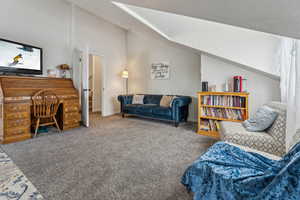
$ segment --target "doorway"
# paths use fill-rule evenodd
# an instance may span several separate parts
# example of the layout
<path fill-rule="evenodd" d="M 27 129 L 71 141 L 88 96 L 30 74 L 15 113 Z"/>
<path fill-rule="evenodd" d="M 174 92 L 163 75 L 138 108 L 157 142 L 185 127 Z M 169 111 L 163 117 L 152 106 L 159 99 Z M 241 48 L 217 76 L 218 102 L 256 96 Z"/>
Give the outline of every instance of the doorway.
<path fill-rule="evenodd" d="M 102 116 L 103 111 L 102 106 L 103 108 L 103 57 L 95 54 L 89 54 L 89 84 L 90 88 L 89 97 L 89 114 L 93 116 L 96 115 Z"/>
<path fill-rule="evenodd" d="M 78 90 L 80 98 L 82 124 L 86 127 L 90 127 L 90 117 L 93 122 L 93 119 L 101 119 L 105 114 L 105 90 L 104 92 L 105 84 L 105 75 L 104 77 L 105 70 L 104 57 L 99 54 L 95 53 L 91 53 L 88 47 L 82 50 L 75 48 L 73 54 L 72 63 L 73 61 L 73 71 L 72 76 L 75 88 Z"/>

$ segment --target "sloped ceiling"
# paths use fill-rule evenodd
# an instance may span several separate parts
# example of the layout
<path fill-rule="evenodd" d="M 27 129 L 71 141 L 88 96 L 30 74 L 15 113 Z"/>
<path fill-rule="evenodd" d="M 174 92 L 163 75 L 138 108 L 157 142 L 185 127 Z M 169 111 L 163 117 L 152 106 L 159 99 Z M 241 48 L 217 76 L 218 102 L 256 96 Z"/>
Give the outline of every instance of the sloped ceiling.
<path fill-rule="evenodd" d="M 300 14 L 300 0 L 230 0 L 153 0 L 114 0 L 116 1 L 131 5 L 159 10 L 207 20 L 246 28 L 274 34 L 296 38 L 300 39 L 300 28 L 299 24 Z"/>
<path fill-rule="evenodd" d="M 130 29 L 138 30 L 142 32 L 145 31 L 149 33 L 154 33 L 154 31 L 150 28 L 146 26 L 141 22 L 133 17 L 129 15 L 125 12 L 117 7 L 117 6 L 113 4 L 111 0 L 66 0 L 66 1 L 75 5 L 87 11 L 96 16 L 106 20 L 113 24 L 117 25 L 118 26 L 127 30 L 132 30 Z"/>
<path fill-rule="evenodd" d="M 251 30 L 200 19 L 194 16 L 201 17 L 196 14 L 196 10 L 193 6 L 194 0 L 187 1 L 177 0 L 166 0 L 162 1 L 152 0 L 143 0 L 136 1 L 132 0 L 117 0 L 112 2 L 111 0 L 67 0 L 97 16 L 105 19 L 125 29 L 139 32 L 156 33 L 171 41 L 182 45 L 198 52 L 204 52 L 233 62 L 245 67 L 245 68 L 254 70 L 273 77 L 278 77 L 272 72 L 273 60 L 276 47 L 280 40 L 278 36 L 273 35 Z M 240 17 L 240 22 L 246 19 L 241 12 L 245 5 L 251 4 L 245 0 L 246 4 L 237 3 L 236 7 L 231 6 L 232 0 L 226 0 L 227 6 L 218 0 L 218 5 L 215 0 L 211 0 L 214 4 L 202 0 L 198 0 L 197 6 L 200 2 L 205 3 L 198 10 L 199 13 L 204 7 L 211 11 L 204 19 L 207 19 L 211 15 L 223 16 L 231 8 L 237 8 L 239 4 L 241 8 L 232 14 Z M 159 7 L 157 10 L 119 3 L 119 1 L 126 2 L 142 6 L 146 6 L 154 8 Z M 215 12 L 210 6 L 214 6 L 219 9 L 224 5 L 224 11 L 218 14 L 218 9 Z M 187 16 L 160 11 L 158 10 L 174 10 L 175 13 L 183 13 Z M 250 24 L 260 27 L 261 23 L 255 24 L 256 20 L 252 20 Z M 283 14 L 283 21 L 291 16 Z M 246 16 L 250 17 L 251 12 L 247 12 Z M 228 15 L 226 19 L 232 18 L 234 16 Z M 189 14 L 184 12 L 190 9 Z M 261 12 L 257 18 L 262 17 Z M 261 1 L 266 4 L 266 0 Z M 233 24 L 231 20 L 229 24 Z M 270 22 L 271 20 L 265 20 Z"/>
<path fill-rule="evenodd" d="M 248 69 L 251 69 L 271 75 L 276 76 L 273 68 L 275 59 L 276 51 L 280 41 L 280 36 L 270 34 L 224 24 L 199 19 L 156 10 L 118 3 L 115 4 L 127 12 L 134 17 L 140 20 L 167 39 L 171 41 L 197 50 L 203 52 L 240 64 L 240 66 L 244 66 Z"/>

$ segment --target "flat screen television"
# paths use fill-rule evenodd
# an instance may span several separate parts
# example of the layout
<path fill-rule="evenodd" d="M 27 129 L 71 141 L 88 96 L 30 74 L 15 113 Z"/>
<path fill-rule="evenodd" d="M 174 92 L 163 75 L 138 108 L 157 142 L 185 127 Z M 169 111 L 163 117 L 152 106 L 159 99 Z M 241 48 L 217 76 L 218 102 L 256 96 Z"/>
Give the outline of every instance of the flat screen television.
<path fill-rule="evenodd" d="M 0 72 L 4 73 L 5 74 L 32 74 L 41 75 L 43 70 L 43 64 L 42 59 L 43 53 L 42 48 L 36 47 L 29 45 L 11 41 L 3 39 L 0 38 Z"/>

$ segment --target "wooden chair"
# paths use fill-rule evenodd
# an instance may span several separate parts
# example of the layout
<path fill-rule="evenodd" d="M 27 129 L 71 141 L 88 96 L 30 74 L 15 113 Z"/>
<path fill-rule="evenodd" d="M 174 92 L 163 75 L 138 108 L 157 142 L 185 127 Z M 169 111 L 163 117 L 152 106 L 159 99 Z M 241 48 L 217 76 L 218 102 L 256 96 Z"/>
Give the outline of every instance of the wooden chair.
<path fill-rule="evenodd" d="M 60 103 L 59 99 L 55 93 L 51 90 L 44 89 L 39 91 L 32 97 L 33 105 L 33 112 L 35 120 L 36 120 L 35 133 L 34 137 L 36 137 L 38 130 L 39 127 L 41 126 L 56 125 L 57 129 L 61 131 L 55 117 L 56 114 Z M 41 121 L 47 121 L 45 122 L 41 123 L 43 122 Z"/>

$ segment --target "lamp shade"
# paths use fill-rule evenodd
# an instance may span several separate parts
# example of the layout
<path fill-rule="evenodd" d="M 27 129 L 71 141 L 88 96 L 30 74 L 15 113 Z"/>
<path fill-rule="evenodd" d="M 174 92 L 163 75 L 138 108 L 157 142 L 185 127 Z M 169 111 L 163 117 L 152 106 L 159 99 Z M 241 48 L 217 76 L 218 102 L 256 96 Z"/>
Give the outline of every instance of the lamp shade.
<path fill-rule="evenodd" d="M 122 73 L 122 78 L 128 79 L 129 78 L 129 74 L 128 70 L 124 70 Z"/>

